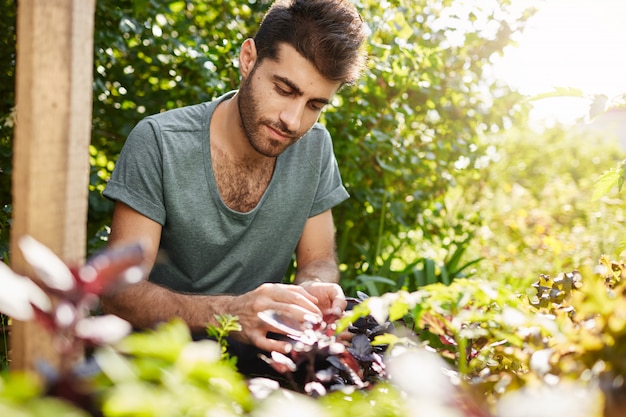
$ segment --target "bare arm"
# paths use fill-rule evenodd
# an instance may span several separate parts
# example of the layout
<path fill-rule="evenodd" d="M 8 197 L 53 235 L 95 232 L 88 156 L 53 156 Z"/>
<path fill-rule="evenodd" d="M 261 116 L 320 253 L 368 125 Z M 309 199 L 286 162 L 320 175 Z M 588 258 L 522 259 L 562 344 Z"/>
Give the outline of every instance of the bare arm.
<path fill-rule="evenodd" d="M 297 271 L 294 283 L 301 286 L 317 298 L 317 304 L 324 314 L 330 314 L 341 315 L 346 305 L 345 297 L 341 288 L 338 284 L 339 280 L 339 273 L 336 256 L 334 223 L 331 210 L 327 210 L 319 215 L 309 218 L 306 223 L 296 250 Z"/>
<path fill-rule="evenodd" d="M 115 314 L 125 319 L 138 328 L 146 328 L 175 317 L 183 318 L 192 330 L 204 330 L 207 324 L 217 324 L 214 317 L 217 314 L 230 314 L 238 317 L 243 330 L 234 336 L 244 342 L 253 344 L 262 349 L 267 350 L 285 351 L 287 343 L 266 338 L 267 331 L 277 331 L 258 319 L 257 313 L 269 309 L 301 321 L 309 314 L 321 315 L 322 313 L 316 305 L 317 299 L 303 288 L 291 285 L 265 284 L 250 292 L 239 296 L 221 295 L 214 296 L 178 293 L 145 280 L 138 284 L 126 287 L 119 291 L 102 297 L 102 307 L 108 313 Z M 109 241 L 111 247 L 141 240 L 146 244 L 146 270 L 150 270 L 154 265 L 157 255 L 162 229 L 161 225 L 151 220 L 119 201 L 115 206 Z"/>

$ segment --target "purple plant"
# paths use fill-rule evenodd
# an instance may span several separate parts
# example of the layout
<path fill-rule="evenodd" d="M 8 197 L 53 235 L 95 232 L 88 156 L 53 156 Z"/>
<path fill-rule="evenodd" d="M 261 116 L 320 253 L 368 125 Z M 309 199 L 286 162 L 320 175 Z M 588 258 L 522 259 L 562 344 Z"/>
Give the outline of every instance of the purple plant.
<path fill-rule="evenodd" d="M 131 332 L 131 324 L 114 315 L 92 316 L 92 311 L 97 309 L 100 295 L 108 291 L 113 291 L 121 285 L 138 282 L 145 275 L 142 266 L 144 258 L 143 245 L 137 244 L 107 250 L 92 257 L 83 266 L 69 267 L 49 249 L 30 236 L 24 236 L 17 243 L 25 259 L 32 268 L 35 276 L 31 279 L 18 274 L 0 261 L 0 312 L 16 320 L 25 321 L 36 320 L 52 334 L 54 345 L 59 354 L 60 361 L 58 371 L 43 361 L 38 364 L 39 370 L 45 378 L 48 386 L 48 394 L 64 398 L 89 410 L 90 401 L 80 389 L 80 373 L 87 369 L 86 363 L 79 362 L 85 347 L 96 346 L 114 343 Z"/>
<path fill-rule="evenodd" d="M 271 351 L 270 356 L 262 357 L 273 369 L 283 375 L 292 389 L 316 397 L 324 395 L 330 391 L 350 389 L 366 389 L 386 377 L 385 365 L 383 361 L 384 346 L 372 347 L 371 342 L 376 335 L 391 331 L 391 323 L 380 325 L 370 316 L 359 319 L 349 327 L 347 332 L 337 335 L 335 322 L 340 318 L 334 315 L 327 315 L 320 321 L 307 321 L 302 325 L 273 311 L 266 311 L 259 315 L 265 322 L 287 333 L 286 340 L 291 341 L 291 350 L 286 354 Z M 361 300 L 349 299 L 349 308 Z"/>

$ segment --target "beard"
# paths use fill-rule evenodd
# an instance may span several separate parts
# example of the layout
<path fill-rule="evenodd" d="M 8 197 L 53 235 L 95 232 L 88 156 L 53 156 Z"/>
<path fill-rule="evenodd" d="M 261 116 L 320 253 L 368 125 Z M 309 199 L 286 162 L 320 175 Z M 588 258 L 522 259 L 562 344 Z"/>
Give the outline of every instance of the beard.
<path fill-rule="evenodd" d="M 253 68 L 249 76 L 243 79 L 238 94 L 238 106 L 242 130 L 252 148 L 258 153 L 267 157 L 276 157 L 282 153 L 303 135 L 296 132 L 290 131 L 282 120 L 274 121 L 261 116 L 259 100 L 255 93 L 252 80 L 256 68 Z M 287 142 L 278 141 L 265 133 L 264 125 L 269 127 L 290 138 Z"/>

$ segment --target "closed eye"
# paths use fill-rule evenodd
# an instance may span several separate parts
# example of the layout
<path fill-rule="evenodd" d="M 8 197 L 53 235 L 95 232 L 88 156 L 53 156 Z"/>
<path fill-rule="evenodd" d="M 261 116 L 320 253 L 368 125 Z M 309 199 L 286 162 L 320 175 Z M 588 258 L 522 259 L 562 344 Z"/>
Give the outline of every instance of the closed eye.
<path fill-rule="evenodd" d="M 309 106 L 312 110 L 317 111 L 322 111 L 326 105 L 326 103 L 325 103 L 313 101 L 309 103 Z"/>
<path fill-rule="evenodd" d="M 292 91 L 288 89 L 286 89 L 277 84 L 275 84 L 275 89 L 277 92 L 279 94 L 283 96 L 288 96 L 292 95 Z"/>

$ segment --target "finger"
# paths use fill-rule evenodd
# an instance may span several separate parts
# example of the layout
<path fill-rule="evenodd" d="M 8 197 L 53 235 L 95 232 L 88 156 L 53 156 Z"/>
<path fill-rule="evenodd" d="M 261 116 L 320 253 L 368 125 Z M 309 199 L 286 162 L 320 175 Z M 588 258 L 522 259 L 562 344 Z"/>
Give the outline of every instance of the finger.
<path fill-rule="evenodd" d="M 323 313 L 319 308 L 313 305 L 313 309 L 306 309 L 298 305 L 287 303 L 277 303 L 273 310 L 281 316 L 289 318 L 292 321 L 296 321 L 300 324 L 304 322 L 317 322 L 322 319 Z M 281 330 L 280 333 L 284 333 Z"/>
<path fill-rule="evenodd" d="M 346 302 L 345 296 L 341 288 L 337 285 L 328 286 L 320 287 L 319 289 L 324 291 L 324 298 L 320 305 L 323 309 L 325 314 L 333 314 L 339 316 L 341 316 L 347 305 L 347 300 Z"/>
<path fill-rule="evenodd" d="M 341 315 L 345 309 L 347 305 L 347 301 L 343 293 L 341 294 L 336 296 L 333 300 L 332 305 L 332 309 L 334 314 Z"/>
<path fill-rule="evenodd" d="M 292 285 L 288 285 L 285 289 L 287 291 L 282 294 L 284 296 L 280 300 L 287 304 L 292 304 L 303 308 L 315 314 L 320 314 L 322 313 L 318 306 L 319 302 L 318 298 L 304 289 L 300 287 Z"/>
<path fill-rule="evenodd" d="M 260 349 L 269 352 L 276 351 L 285 354 L 290 352 L 292 347 L 290 343 L 273 339 L 270 339 L 266 337 L 259 337 L 253 340 L 253 344 Z"/>
<path fill-rule="evenodd" d="M 302 297 L 315 304 L 317 304 L 318 300 L 318 298 L 313 294 L 306 289 L 298 285 L 285 285 L 284 287 L 288 292 L 289 290 L 290 295 L 294 295 L 294 292 L 298 297 Z"/>

